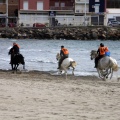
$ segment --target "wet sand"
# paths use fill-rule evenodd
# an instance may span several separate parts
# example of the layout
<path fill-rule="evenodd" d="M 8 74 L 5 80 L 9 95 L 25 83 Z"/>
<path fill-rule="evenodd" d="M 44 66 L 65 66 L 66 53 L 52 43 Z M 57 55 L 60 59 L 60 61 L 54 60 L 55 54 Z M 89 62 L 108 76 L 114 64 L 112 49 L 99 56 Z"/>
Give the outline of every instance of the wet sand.
<path fill-rule="evenodd" d="M 23 72 L 13 73 L 10 71 L 0 71 L 0 120 L 120 120 L 120 82 L 116 80 L 112 80 L 104 81 L 94 76 L 76 76 L 68 75 L 68 79 L 66 80 L 64 75 L 60 76 L 61 75 L 51 75 L 50 73 L 46 72 L 30 71 L 32 72 Z"/>

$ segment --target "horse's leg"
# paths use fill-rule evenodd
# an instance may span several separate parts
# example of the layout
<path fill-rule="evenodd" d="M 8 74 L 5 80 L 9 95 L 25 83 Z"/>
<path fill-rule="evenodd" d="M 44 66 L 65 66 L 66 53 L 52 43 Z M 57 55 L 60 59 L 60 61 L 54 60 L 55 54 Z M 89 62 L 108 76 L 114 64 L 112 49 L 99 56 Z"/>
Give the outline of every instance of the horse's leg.
<path fill-rule="evenodd" d="M 13 66 L 13 64 L 11 64 L 12 71 L 14 69 Z"/>
<path fill-rule="evenodd" d="M 63 70 L 65 71 L 66 81 L 67 79 L 67 68 L 63 67 Z"/>
<path fill-rule="evenodd" d="M 112 78 L 113 74 L 113 70 L 114 69 L 110 68 L 111 73 L 110 80 Z"/>
<path fill-rule="evenodd" d="M 97 72 L 98 72 L 100 78 L 103 79 L 104 79 L 104 76 L 102 75 L 102 71 L 97 68 Z"/>
<path fill-rule="evenodd" d="M 106 70 L 107 72 L 106 78 L 108 78 L 108 77 L 111 73 L 110 79 L 111 79 L 113 74 L 113 70 L 114 69 L 110 68 Z"/>
<path fill-rule="evenodd" d="M 72 75 L 74 75 L 74 71 L 75 69 L 76 68 L 72 67 L 73 69 L 72 71 Z"/>
<path fill-rule="evenodd" d="M 67 70 L 65 70 L 65 71 L 66 81 L 67 79 Z"/>
<path fill-rule="evenodd" d="M 16 73 L 17 71 L 17 67 L 18 69 L 19 64 L 16 64 L 15 67 Z"/>

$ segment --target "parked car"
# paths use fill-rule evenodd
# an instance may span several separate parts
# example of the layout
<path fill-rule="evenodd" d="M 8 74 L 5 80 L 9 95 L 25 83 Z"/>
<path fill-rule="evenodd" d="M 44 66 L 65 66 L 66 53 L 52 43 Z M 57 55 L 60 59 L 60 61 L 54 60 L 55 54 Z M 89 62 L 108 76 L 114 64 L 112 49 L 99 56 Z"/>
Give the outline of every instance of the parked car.
<path fill-rule="evenodd" d="M 35 23 L 34 22 L 33 27 L 43 28 L 47 26 L 46 25 L 41 23 Z"/>
<path fill-rule="evenodd" d="M 120 22 L 115 20 L 112 20 L 108 22 L 108 26 L 113 26 L 111 27 L 120 26 Z"/>
<path fill-rule="evenodd" d="M 8 23 L 8 26 L 11 27 L 16 27 L 16 24 L 14 23 Z M 0 26 L 1 27 L 6 27 L 6 24 L 5 23 L 1 23 Z"/>

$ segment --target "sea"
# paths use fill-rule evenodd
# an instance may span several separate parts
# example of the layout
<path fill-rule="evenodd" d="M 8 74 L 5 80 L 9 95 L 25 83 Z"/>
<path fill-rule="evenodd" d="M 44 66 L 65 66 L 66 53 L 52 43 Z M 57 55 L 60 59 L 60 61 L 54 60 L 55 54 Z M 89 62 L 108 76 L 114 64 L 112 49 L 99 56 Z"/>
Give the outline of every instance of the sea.
<path fill-rule="evenodd" d="M 56 54 L 60 52 L 61 45 L 62 45 L 69 50 L 69 57 L 73 59 L 77 62 L 77 65 L 75 71 L 75 75 L 78 76 L 86 76 L 93 75 L 98 76 L 96 69 L 94 67 L 94 60 L 91 60 L 90 58 L 90 54 L 91 50 L 97 50 L 99 46 L 100 43 L 104 43 L 105 46 L 109 46 L 108 47 L 111 53 L 111 57 L 112 57 L 117 60 L 119 67 L 120 65 L 120 41 L 118 40 L 115 41 L 111 40 L 67 40 L 63 39 L 55 40 L 51 40 L 27 39 L 16 39 L 0 38 L 0 69 L 3 70 L 9 70 L 11 69 L 11 65 L 9 64 L 10 60 L 10 55 L 8 55 L 9 50 L 12 46 L 14 41 L 15 42 L 20 45 L 20 53 L 24 56 L 25 60 L 25 67 L 26 71 L 44 71 L 54 73 L 58 73 L 57 66 L 58 68 L 58 62 L 56 59 Z M 120 71 L 116 72 L 118 73 L 114 73 L 114 76 L 118 76 L 120 75 Z M 22 70 L 22 65 L 19 65 L 18 69 Z M 71 68 L 68 72 L 69 75 L 72 71 Z"/>

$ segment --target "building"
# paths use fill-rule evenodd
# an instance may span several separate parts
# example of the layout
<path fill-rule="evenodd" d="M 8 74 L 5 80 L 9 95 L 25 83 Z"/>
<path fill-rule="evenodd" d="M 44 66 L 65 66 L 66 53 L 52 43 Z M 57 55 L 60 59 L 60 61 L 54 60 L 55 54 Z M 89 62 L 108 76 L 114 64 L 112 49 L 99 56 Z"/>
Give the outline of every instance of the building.
<path fill-rule="evenodd" d="M 50 0 L 50 5 L 49 3 L 50 8 L 49 11 L 50 25 L 54 26 L 57 25 L 71 25 L 73 24 L 74 14 L 74 0 Z M 55 13 L 54 15 L 50 14 L 54 12 Z"/>
<path fill-rule="evenodd" d="M 60 24 L 64 24 L 63 20 L 64 22 L 65 20 L 65 16 L 70 16 L 72 13 L 72 17 L 74 14 L 74 10 L 73 3 L 74 5 L 74 0 L 33 0 L 35 1 L 31 0 L 28 1 L 24 0 L 20 0 L 19 18 L 19 24 L 24 23 L 24 26 L 31 26 L 35 23 L 41 23 L 48 24 L 50 26 L 54 26 L 56 25 L 56 21 Z M 29 22 L 28 24 L 28 20 L 29 18 Z"/>
<path fill-rule="evenodd" d="M 75 15 L 77 16 L 81 16 L 80 21 L 82 18 L 83 23 L 86 25 L 104 25 L 104 20 L 105 4 L 105 0 L 75 0 Z"/>
<path fill-rule="evenodd" d="M 11 23 L 15 23 L 16 24 L 17 23 L 18 15 L 18 9 L 19 3 L 18 5 L 19 1 L 17 0 L 0 0 L 0 26 L 3 27 L 4 27 L 6 23 L 6 26 Z"/>
<path fill-rule="evenodd" d="M 3 23 L 5 27 L 5 21 L 8 19 L 6 19 L 8 15 L 7 12 L 7 0 L 0 0 L 0 27 L 3 26 Z"/>
<path fill-rule="evenodd" d="M 91 24 L 91 18 L 89 14 L 89 0 L 75 0 L 75 12 L 74 10 L 75 14 L 75 19 L 74 19 L 76 22 L 77 26 L 82 25 L 86 25 Z"/>
<path fill-rule="evenodd" d="M 19 19 L 19 24 L 21 24 L 25 26 L 30 27 L 28 26 L 32 27 L 34 23 L 39 23 L 37 22 L 42 23 L 48 23 L 48 16 L 49 4 L 49 0 L 19 0 L 19 13 L 18 11 Z"/>
<path fill-rule="evenodd" d="M 8 21 L 9 23 L 13 23 L 17 24 L 18 18 L 18 14 L 19 4 L 19 0 L 8 0 Z"/>
<path fill-rule="evenodd" d="M 106 8 L 105 4 L 106 6 L 105 2 L 107 1 L 103 0 L 89 0 L 89 11 L 91 14 L 91 19 L 92 17 L 91 22 L 91 23 L 95 25 L 104 25 L 104 17 L 106 9 Z"/>
<path fill-rule="evenodd" d="M 120 21 L 120 0 L 106 0 L 106 12 L 105 19 L 106 17 L 105 25 L 107 25 L 108 21 L 112 19 L 119 21 Z"/>

